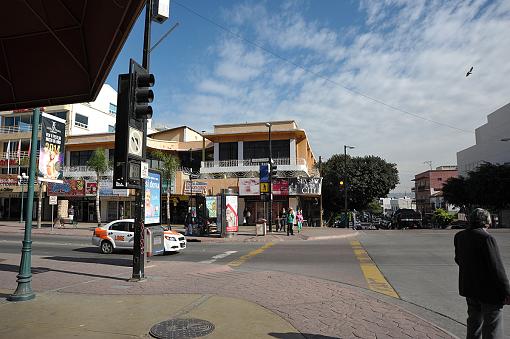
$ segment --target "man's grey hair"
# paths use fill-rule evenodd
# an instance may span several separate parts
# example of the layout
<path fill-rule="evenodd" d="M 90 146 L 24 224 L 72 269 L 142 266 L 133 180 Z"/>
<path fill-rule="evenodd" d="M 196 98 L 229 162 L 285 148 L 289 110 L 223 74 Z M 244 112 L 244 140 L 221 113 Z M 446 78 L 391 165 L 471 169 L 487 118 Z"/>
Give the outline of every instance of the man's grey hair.
<path fill-rule="evenodd" d="M 481 228 L 491 224 L 491 218 L 490 213 L 486 210 L 481 208 L 477 208 L 471 212 L 469 219 L 469 224 L 470 228 Z"/>

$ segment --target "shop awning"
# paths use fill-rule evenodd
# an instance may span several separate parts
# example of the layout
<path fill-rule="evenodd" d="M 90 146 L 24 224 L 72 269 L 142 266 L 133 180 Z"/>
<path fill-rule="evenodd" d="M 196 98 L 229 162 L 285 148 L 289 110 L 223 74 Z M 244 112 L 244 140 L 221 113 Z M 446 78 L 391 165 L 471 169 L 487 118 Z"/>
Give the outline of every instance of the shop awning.
<path fill-rule="evenodd" d="M 0 7 L 0 111 L 81 102 L 94 101 L 144 5 L 145 0 L 10 0 L 1 2 Z"/>

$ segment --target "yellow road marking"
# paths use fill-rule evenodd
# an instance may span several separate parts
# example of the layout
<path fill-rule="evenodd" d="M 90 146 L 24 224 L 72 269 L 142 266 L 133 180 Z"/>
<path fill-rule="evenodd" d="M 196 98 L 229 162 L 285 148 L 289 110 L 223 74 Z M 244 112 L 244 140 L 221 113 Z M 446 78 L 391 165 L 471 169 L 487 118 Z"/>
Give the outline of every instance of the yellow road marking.
<path fill-rule="evenodd" d="M 376 292 L 400 299 L 399 295 L 397 293 L 385 278 L 377 266 L 372 260 L 366 251 L 358 240 L 354 240 L 350 242 L 353 249 L 354 253 L 358 260 L 363 274 L 368 285 L 371 290 Z"/>
<path fill-rule="evenodd" d="M 263 252 L 267 249 L 274 245 L 273 243 L 268 243 L 263 246 L 257 249 L 252 251 L 247 254 L 240 257 L 228 263 L 227 265 L 233 267 L 237 267 L 239 266 L 251 258 Z"/>

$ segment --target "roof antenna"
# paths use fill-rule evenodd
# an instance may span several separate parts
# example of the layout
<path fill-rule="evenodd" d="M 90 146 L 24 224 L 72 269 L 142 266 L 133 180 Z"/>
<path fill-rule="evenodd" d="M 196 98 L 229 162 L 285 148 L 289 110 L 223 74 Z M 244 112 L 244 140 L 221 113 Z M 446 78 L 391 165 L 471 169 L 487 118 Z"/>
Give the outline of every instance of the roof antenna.
<path fill-rule="evenodd" d="M 430 168 L 431 171 L 432 169 L 432 162 L 430 159 L 429 161 L 425 161 L 422 163 L 427 164 L 428 164 Z"/>

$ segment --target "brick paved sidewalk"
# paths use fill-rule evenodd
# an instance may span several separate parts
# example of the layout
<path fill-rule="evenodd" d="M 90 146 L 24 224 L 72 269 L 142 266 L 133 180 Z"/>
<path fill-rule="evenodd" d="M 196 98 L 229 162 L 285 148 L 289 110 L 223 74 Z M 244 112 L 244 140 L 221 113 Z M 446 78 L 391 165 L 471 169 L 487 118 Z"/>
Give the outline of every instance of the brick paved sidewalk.
<path fill-rule="evenodd" d="M 146 268 L 148 279 L 144 282 L 138 283 L 126 281 L 131 276 L 130 260 L 108 257 L 99 259 L 56 257 L 33 257 L 33 289 L 38 292 L 51 291 L 60 295 L 103 295 L 106 303 L 114 295 L 131 296 L 144 295 L 191 294 L 212 295 L 232 298 L 257 304 L 267 309 L 288 322 L 301 333 L 326 336 L 328 338 L 454 338 L 454 336 L 425 320 L 391 303 L 375 298 L 359 289 L 339 283 L 285 273 L 268 271 L 256 272 L 244 272 L 222 265 L 175 262 L 150 262 Z M 0 263 L 0 285 L 6 290 L 15 290 L 18 255 L 3 255 L 5 260 Z M 0 313 L 5 313 L 9 306 L 0 298 Z M 236 312 L 235 303 L 230 310 L 231 314 L 235 319 Z M 267 327 L 268 333 L 273 330 Z"/>

